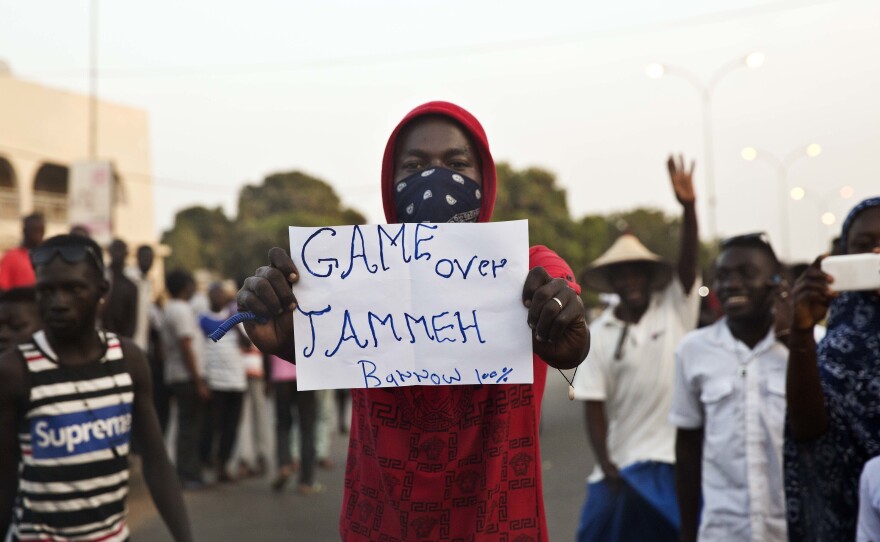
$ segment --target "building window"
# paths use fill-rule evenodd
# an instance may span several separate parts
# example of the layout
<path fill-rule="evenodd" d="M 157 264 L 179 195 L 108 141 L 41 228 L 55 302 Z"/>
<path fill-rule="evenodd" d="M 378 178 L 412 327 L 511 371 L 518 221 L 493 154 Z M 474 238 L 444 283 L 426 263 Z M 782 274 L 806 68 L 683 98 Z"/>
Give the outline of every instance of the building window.
<path fill-rule="evenodd" d="M 39 169 L 35 178 L 34 187 L 33 207 L 35 212 L 42 213 L 48 222 L 56 222 L 67 223 L 67 205 L 69 169 L 64 166 L 53 164 L 43 164 Z"/>
<path fill-rule="evenodd" d="M 15 174 L 11 164 L 8 160 L 0 156 L 0 218 L 5 219 L 16 219 L 20 218 L 19 205 L 19 201 Z"/>

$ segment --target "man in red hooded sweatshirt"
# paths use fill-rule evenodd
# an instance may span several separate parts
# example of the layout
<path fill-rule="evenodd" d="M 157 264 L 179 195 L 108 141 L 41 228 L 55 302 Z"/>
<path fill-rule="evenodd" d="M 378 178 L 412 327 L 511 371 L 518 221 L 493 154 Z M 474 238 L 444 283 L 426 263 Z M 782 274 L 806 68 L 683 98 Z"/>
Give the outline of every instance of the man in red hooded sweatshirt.
<path fill-rule="evenodd" d="M 589 333 L 572 271 L 562 259 L 544 246 L 530 248 L 530 270 L 522 292 L 534 355 L 534 384 L 438 386 L 419 386 L 352 390 L 353 414 L 340 531 L 344 542 L 447 540 L 476 541 L 545 542 L 548 538 L 543 506 L 538 430 L 547 366 L 564 369 L 576 367 L 589 352 Z M 382 171 L 382 193 L 387 222 L 484 222 L 490 219 L 496 195 L 496 171 L 483 128 L 469 112 L 447 102 L 429 102 L 411 111 L 393 131 L 385 150 Z M 239 308 L 272 318 L 266 324 L 250 323 L 245 326 L 253 342 L 263 351 L 294 361 L 292 314 L 297 302 L 291 288 L 300 276 L 285 250 L 274 247 L 269 254 L 270 265 L 258 269 L 238 294 Z"/>

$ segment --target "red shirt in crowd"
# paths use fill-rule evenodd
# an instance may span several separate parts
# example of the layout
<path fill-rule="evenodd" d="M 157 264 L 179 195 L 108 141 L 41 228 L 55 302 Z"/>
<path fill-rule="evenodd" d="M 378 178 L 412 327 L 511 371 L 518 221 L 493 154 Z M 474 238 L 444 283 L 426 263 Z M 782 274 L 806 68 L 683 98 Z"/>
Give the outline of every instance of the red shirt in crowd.
<path fill-rule="evenodd" d="M 17 247 L 7 251 L 0 262 L 0 290 L 7 290 L 12 288 L 33 286 L 36 282 L 33 268 L 31 264 L 28 249 L 23 247 Z"/>

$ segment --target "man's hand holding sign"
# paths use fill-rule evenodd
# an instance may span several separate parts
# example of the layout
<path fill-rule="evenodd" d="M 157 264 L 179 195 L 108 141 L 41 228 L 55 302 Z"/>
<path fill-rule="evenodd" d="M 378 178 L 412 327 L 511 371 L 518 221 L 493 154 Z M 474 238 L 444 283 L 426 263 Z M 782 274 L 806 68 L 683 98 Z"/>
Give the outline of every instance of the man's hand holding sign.
<path fill-rule="evenodd" d="M 348 226 L 329 228 L 290 228 L 292 258 L 279 247 L 269 251 L 270 265 L 258 269 L 246 282 L 238 297 L 239 306 L 267 319 L 265 323 L 247 322 L 246 331 L 260 350 L 297 362 L 302 389 L 377 387 L 416 385 L 527 383 L 532 382 L 532 350 L 554 368 L 573 368 L 587 355 L 588 338 L 581 300 L 563 279 L 553 279 L 541 266 L 528 271 L 527 222 L 490 224 L 444 224 Z"/>

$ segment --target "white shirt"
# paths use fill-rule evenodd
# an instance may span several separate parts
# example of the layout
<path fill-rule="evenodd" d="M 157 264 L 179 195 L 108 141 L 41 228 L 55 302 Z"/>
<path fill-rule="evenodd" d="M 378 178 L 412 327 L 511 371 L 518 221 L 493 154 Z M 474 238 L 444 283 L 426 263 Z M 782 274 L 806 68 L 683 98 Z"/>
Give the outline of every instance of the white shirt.
<path fill-rule="evenodd" d="M 139 269 L 130 267 L 125 270 L 126 276 L 136 284 L 138 291 L 137 314 L 136 325 L 133 340 L 143 351 L 147 351 L 149 337 L 150 317 L 150 311 L 153 304 L 153 289 L 152 284 L 148 277 L 142 273 Z"/>
<path fill-rule="evenodd" d="M 192 376 L 187 369 L 180 345 L 181 338 L 190 338 L 197 364 L 198 375 L 204 378 L 204 336 L 200 328 L 196 314 L 188 302 L 177 299 L 170 299 L 166 304 L 163 310 L 163 319 L 161 331 L 162 344 L 165 366 L 165 384 L 172 384 L 192 381 Z"/>
<path fill-rule="evenodd" d="M 688 429 L 704 428 L 702 479 L 703 504 L 699 540 L 731 542 L 741 541 L 768 542 L 787 540 L 782 454 L 785 412 L 785 384 L 788 349 L 776 340 L 773 330 L 751 350 L 731 334 L 725 317 L 711 326 L 689 333 L 682 342 L 676 355 L 676 380 L 674 400 L 669 419 L 677 427 Z"/>
<path fill-rule="evenodd" d="M 238 342 L 237 330 L 232 330 L 228 337 L 216 342 L 208 338 L 209 333 L 206 328 L 206 321 L 214 325 L 207 324 L 212 333 L 215 325 L 226 320 L 232 313 L 228 309 L 217 312 L 210 311 L 199 316 L 202 329 L 204 345 L 206 378 L 209 387 L 213 390 L 243 392 L 247 385 L 245 359 Z"/>
<path fill-rule="evenodd" d="M 875 457 L 866 463 L 860 478 L 858 523 L 857 530 L 857 542 L 880 542 L 880 457 Z"/>
<path fill-rule="evenodd" d="M 696 325 L 699 309 L 699 296 L 686 295 L 678 280 L 674 279 L 666 289 L 653 293 L 648 309 L 637 324 L 628 324 L 627 336 L 621 352 L 621 359 L 615 359 L 615 353 L 625 324 L 614 315 L 613 308 L 608 308 L 590 326 L 591 348 L 588 356 L 576 373 L 574 381 L 575 397 L 581 400 L 604 401 L 608 425 L 607 447 L 610 458 L 620 469 L 642 460 L 674 463 L 675 428 L 668 423 L 667 417 L 672 399 L 674 376 L 674 352 L 681 338 Z M 598 465 L 587 480 L 594 482 L 604 478 Z"/>

